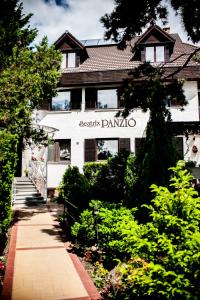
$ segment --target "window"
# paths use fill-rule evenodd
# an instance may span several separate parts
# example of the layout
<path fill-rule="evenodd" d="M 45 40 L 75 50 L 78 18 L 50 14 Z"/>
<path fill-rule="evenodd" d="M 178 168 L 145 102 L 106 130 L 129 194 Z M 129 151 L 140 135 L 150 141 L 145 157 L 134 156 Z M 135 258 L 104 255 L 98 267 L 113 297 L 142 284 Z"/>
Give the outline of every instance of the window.
<path fill-rule="evenodd" d="M 183 106 L 183 101 L 179 100 L 175 97 L 170 97 L 170 95 L 166 101 L 165 101 L 167 106 L 170 107 L 176 107 L 174 108 L 179 107 L 180 109 L 180 106 Z"/>
<path fill-rule="evenodd" d="M 68 53 L 62 53 L 62 58 L 61 69 L 69 68 L 73 68 L 77 67 L 79 63 L 78 64 L 79 56 L 74 52 L 70 52 Z"/>
<path fill-rule="evenodd" d="M 118 89 L 102 89 L 90 88 L 86 88 L 85 93 L 86 109 L 108 109 L 117 108 L 120 106 L 121 108 L 123 104 L 122 101 L 119 101 L 118 96 Z"/>
<path fill-rule="evenodd" d="M 48 147 L 48 161 L 56 162 L 63 161 L 70 162 L 71 158 L 71 141 L 69 140 L 58 140 L 53 143 L 55 144 L 50 144 Z"/>
<path fill-rule="evenodd" d="M 72 89 L 74 90 L 62 91 L 58 92 L 57 96 L 52 98 L 52 110 L 57 111 L 65 111 L 81 109 L 82 94 L 82 90 L 80 89 Z"/>
<path fill-rule="evenodd" d="M 117 89 L 105 89 L 101 90 L 98 90 L 97 93 L 97 108 L 99 109 L 116 108 L 118 107 L 118 100 L 117 93 Z"/>
<path fill-rule="evenodd" d="M 67 64 L 68 68 L 75 68 L 76 66 L 76 53 L 68 53 L 68 66 Z"/>
<path fill-rule="evenodd" d="M 149 46 L 145 48 L 145 55 L 146 53 L 145 57 L 146 61 L 153 62 L 164 62 L 165 60 L 165 47 L 163 46 Z"/>
<path fill-rule="evenodd" d="M 112 156 L 116 155 L 119 152 L 123 152 L 125 151 L 130 152 L 130 139 L 128 138 L 117 138 L 107 139 L 101 138 L 99 139 L 86 139 L 85 142 L 85 162 L 94 161 L 98 161 L 105 160 Z"/>
<path fill-rule="evenodd" d="M 116 155 L 118 152 L 118 139 L 114 140 L 115 139 L 111 140 L 103 139 L 99 139 L 95 142 L 97 142 L 97 160 L 105 160 L 112 156 Z"/>
<path fill-rule="evenodd" d="M 61 68 L 64 69 L 68 66 L 67 65 L 66 53 L 62 53 L 62 59 Z"/>
<path fill-rule="evenodd" d="M 52 110 L 59 111 L 71 110 L 70 109 L 70 103 L 71 95 L 70 91 L 61 91 L 63 92 L 58 92 L 57 96 L 53 97 L 52 100 Z"/>

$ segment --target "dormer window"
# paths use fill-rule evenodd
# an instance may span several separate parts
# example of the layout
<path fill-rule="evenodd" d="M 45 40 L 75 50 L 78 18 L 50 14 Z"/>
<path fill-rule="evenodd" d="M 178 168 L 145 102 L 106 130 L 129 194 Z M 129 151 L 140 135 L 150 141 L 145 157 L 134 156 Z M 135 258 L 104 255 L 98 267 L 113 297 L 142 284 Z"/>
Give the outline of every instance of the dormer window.
<path fill-rule="evenodd" d="M 165 47 L 163 46 L 148 46 L 146 47 L 145 48 L 145 60 L 148 62 L 155 63 L 164 62 L 165 60 Z"/>
<path fill-rule="evenodd" d="M 70 52 L 68 53 L 62 53 L 62 63 L 61 67 L 62 69 L 69 68 L 73 68 L 78 67 L 77 62 L 77 56 L 75 52 Z"/>
<path fill-rule="evenodd" d="M 67 67 L 70 68 L 75 68 L 76 66 L 76 53 L 69 53 L 67 54 L 68 58 L 68 62 Z"/>
<path fill-rule="evenodd" d="M 64 69 L 67 67 L 67 60 L 66 53 L 62 53 L 62 59 L 61 68 Z"/>

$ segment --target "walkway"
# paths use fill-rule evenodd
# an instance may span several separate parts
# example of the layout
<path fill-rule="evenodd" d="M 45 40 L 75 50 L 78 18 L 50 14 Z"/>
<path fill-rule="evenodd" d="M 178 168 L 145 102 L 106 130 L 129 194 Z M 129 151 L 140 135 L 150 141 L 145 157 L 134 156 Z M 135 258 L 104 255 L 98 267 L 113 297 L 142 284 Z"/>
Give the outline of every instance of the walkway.
<path fill-rule="evenodd" d="M 55 218 L 55 209 L 50 210 L 45 206 L 38 206 L 40 207 L 20 208 L 18 215 L 18 222 L 14 225 L 12 229 L 9 250 L 7 265 L 2 296 L 2 300 L 62 300 L 83 300 L 100 299 L 98 292 L 87 273 L 78 259 L 76 255 L 68 253 L 59 230 L 60 230 Z"/>

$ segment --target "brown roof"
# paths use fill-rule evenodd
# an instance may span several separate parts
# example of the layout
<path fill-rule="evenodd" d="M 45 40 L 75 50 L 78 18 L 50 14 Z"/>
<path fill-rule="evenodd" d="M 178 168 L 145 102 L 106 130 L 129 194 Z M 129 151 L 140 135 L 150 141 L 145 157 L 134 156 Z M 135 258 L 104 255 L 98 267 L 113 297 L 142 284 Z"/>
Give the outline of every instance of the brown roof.
<path fill-rule="evenodd" d="M 142 63 L 139 61 L 131 61 L 133 54 L 131 51 L 131 47 L 129 46 L 124 50 L 119 50 L 116 45 L 106 45 L 104 46 L 91 46 L 86 47 L 87 52 L 89 57 L 77 68 L 68 68 L 62 71 L 65 73 L 90 72 L 95 71 L 118 70 L 128 69 L 132 69 L 138 66 Z M 166 67 L 178 67 L 184 64 L 184 63 L 192 52 L 198 47 L 188 44 L 182 42 L 178 34 L 171 34 L 171 36 L 175 41 L 174 49 L 173 53 L 170 58 L 170 62 L 163 65 Z M 200 64 L 191 59 L 187 66 L 200 66 Z M 137 37 L 131 44 L 133 45 L 138 39 Z M 161 65 L 157 63 L 156 65 Z"/>

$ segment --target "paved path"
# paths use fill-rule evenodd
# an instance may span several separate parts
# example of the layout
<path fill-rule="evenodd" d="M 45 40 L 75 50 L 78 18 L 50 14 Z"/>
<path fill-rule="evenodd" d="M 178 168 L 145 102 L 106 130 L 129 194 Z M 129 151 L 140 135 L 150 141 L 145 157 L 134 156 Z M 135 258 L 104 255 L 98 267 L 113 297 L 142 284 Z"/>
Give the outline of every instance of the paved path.
<path fill-rule="evenodd" d="M 3 300 L 61 300 L 81 300 L 100 299 L 99 295 L 95 287 L 87 273 L 78 259 L 76 255 L 68 253 L 59 230 L 60 230 L 55 218 L 55 211 L 50 210 L 44 205 L 39 207 L 25 208 L 20 208 L 18 217 L 18 221 L 12 228 L 8 257 L 2 297 Z"/>

